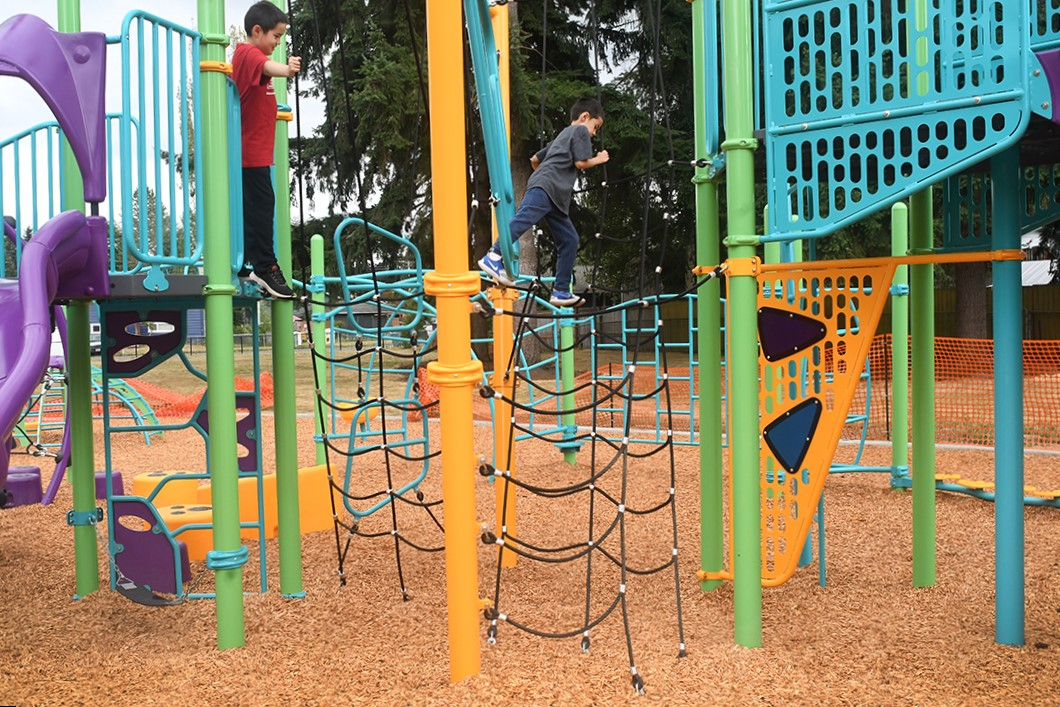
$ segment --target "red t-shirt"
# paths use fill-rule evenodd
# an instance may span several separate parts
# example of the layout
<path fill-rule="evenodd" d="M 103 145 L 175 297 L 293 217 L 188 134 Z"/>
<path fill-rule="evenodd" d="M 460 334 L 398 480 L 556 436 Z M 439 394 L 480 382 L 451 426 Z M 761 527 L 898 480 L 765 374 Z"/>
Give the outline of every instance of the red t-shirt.
<path fill-rule="evenodd" d="M 274 161 L 274 148 L 277 113 L 277 104 L 272 78 L 264 74 L 264 66 L 268 58 L 261 50 L 251 44 L 239 43 L 233 57 L 233 78 L 239 93 L 241 109 L 242 147 L 242 167 L 258 167 L 271 166 Z"/>

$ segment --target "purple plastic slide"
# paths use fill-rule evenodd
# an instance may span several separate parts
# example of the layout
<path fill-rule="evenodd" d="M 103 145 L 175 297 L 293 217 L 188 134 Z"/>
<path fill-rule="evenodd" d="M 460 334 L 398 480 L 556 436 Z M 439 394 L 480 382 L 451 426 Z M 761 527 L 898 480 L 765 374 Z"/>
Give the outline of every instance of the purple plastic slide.
<path fill-rule="evenodd" d="M 69 210 L 49 220 L 24 247 L 17 280 L 0 280 L 0 492 L 6 485 L 14 427 L 49 363 L 52 303 L 61 299 L 95 299 L 109 294 L 106 219 Z M 106 145 L 104 103 L 106 36 L 96 32 L 60 33 L 38 17 L 24 14 L 10 17 L 0 25 L 0 74 L 21 78 L 31 85 L 52 111 L 81 172 L 84 199 L 98 214 L 98 204 L 106 198 Z"/>
<path fill-rule="evenodd" d="M 107 289 L 106 251 L 107 247 L 106 219 L 69 210 L 49 220 L 24 247 L 18 280 L 0 279 L 0 490 L 5 486 L 10 462 L 10 448 L 12 431 L 45 372 L 50 358 L 51 324 L 51 305 L 56 299 L 89 298 L 106 295 Z"/>

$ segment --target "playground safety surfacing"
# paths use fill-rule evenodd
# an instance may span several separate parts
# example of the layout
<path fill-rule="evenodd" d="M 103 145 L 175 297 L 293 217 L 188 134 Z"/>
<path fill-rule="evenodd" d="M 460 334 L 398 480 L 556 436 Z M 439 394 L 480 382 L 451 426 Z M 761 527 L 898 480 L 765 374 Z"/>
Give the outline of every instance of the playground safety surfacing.
<path fill-rule="evenodd" d="M 303 538 L 305 600 L 283 600 L 278 591 L 276 540 L 268 544 L 270 592 L 258 595 L 252 571 L 245 574 L 246 647 L 217 652 L 214 603 L 201 600 L 163 609 L 139 606 L 106 589 L 74 602 L 73 538 L 64 517 L 71 504 L 70 486 L 64 485 L 55 505 L 21 507 L 0 512 L 0 595 L 3 599 L 0 645 L 5 677 L 0 684 L 0 703 L 29 704 L 194 705 L 263 704 L 621 704 L 644 701 L 631 691 L 621 622 L 614 616 L 593 630 L 591 652 L 582 654 L 579 637 L 545 641 L 501 625 L 497 645 L 488 645 L 482 622 L 482 674 L 449 686 L 443 556 L 403 551 L 402 567 L 412 600 L 400 600 L 392 540 L 357 538 L 346 567 L 347 587 L 338 587 L 334 537 L 328 530 Z M 993 643 L 993 505 L 965 496 L 938 494 L 938 584 L 926 589 L 911 588 L 911 496 L 889 488 L 882 474 L 833 476 L 826 487 L 828 587 L 819 587 L 816 561 L 782 587 L 764 590 L 764 647 L 750 651 L 734 645 L 732 587 L 704 594 L 695 578 L 699 549 L 697 449 L 677 449 L 677 487 L 681 582 L 688 656 L 679 660 L 671 572 L 628 580 L 631 633 L 649 701 L 677 704 L 1054 704 L 1060 687 L 1060 510 L 1026 508 L 1027 646 L 1018 649 Z M 576 628 L 584 615 L 584 565 L 521 565 L 504 573 L 506 608 L 544 629 Z M 526 502 L 519 506 L 520 532 L 528 538 L 585 538 L 584 513 L 577 508 Z M 670 531 L 630 519 L 631 567 L 653 566 L 668 550 Z M 151 470 L 155 452 L 182 448 L 181 434 L 170 433 L 148 449 L 130 434 L 116 457 L 127 475 Z M 557 481 L 567 474 L 551 446 L 530 443 L 519 452 L 520 471 L 529 479 Z M 956 468 L 965 476 L 992 479 L 993 463 L 989 452 L 938 450 L 938 472 Z M 1060 464 L 1055 456 L 1029 456 L 1026 483 L 1060 488 Z M 666 470 L 631 473 L 631 495 L 652 494 L 669 479 Z M 492 595 L 496 548 L 479 546 L 480 594 Z M 479 520 L 492 523 L 495 495 L 491 484 L 476 475 Z M 410 515 L 403 530 L 431 546 L 441 539 L 428 519 Z M 869 447 L 862 463 L 889 464 L 889 448 Z M 594 562 L 594 581 L 609 586 L 614 572 Z M 488 450 L 488 428 L 476 427 L 477 449 Z M 309 441 L 300 448 L 300 467 L 313 465 Z M 300 419 L 300 440 L 311 440 L 311 420 Z M 439 473 L 426 482 L 439 495 Z M 271 458 L 270 435 L 266 435 L 265 459 Z M 213 589 L 208 575 L 198 590 Z"/>

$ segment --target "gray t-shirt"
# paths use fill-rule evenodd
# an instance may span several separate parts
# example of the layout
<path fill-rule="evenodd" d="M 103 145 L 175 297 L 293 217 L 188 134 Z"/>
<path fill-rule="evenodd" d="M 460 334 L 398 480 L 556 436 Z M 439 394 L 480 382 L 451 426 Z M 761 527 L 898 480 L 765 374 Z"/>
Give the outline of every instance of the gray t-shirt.
<path fill-rule="evenodd" d="M 574 124 L 566 127 L 552 141 L 536 154 L 540 164 L 528 179 L 527 189 L 537 187 L 544 190 L 558 210 L 565 214 L 569 213 L 571 198 L 578 171 L 575 166 L 576 162 L 589 159 L 593 156 L 590 133 L 584 124 Z"/>

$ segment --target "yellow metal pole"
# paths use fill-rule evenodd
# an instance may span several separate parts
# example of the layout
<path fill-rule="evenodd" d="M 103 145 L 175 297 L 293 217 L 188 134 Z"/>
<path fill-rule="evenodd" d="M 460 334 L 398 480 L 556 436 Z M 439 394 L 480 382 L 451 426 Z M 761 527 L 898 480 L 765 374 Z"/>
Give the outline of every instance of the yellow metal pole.
<path fill-rule="evenodd" d="M 496 5 L 490 8 L 490 15 L 498 61 L 498 73 L 506 134 L 510 136 L 509 51 L 509 9 L 507 5 Z M 513 326 L 511 317 L 497 316 L 493 318 L 494 362 L 495 371 L 491 382 L 492 388 L 510 401 L 515 383 L 510 377 L 506 378 L 502 367 L 510 360 L 513 346 Z M 499 469 L 515 474 L 515 450 L 511 435 L 512 405 L 498 399 L 495 403 L 495 459 Z M 516 531 L 516 488 L 499 480 L 496 484 L 496 510 L 498 537 L 505 531 L 514 536 Z M 490 296 L 496 310 L 513 311 L 517 296 L 510 290 L 491 287 Z M 501 567 L 516 567 L 517 555 L 513 552 L 501 552 Z M 495 211 L 492 230 L 495 241 L 498 236 Z M 510 137 L 508 146 L 510 158 Z"/>
<path fill-rule="evenodd" d="M 428 364 L 428 379 L 440 388 L 443 503 L 445 510 L 445 533 L 450 675 L 453 683 L 480 671 L 480 645 L 478 621 L 477 528 L 474 489 L 475 458 L 472 429 L 472 387 L 482 379 L 482 363 L 471 360 L 470 311 L 469 297 L 479 292 L 479 275 L 468 270 L 466 151 L 464 132 L 462 20 L 461 4 L 446 0 L 427 0 L 429 95 L 431 122 L 433 227 L 436 240 L 434 272 L 425 276 L 424 293 L 436 297 L 438 312 L 438 360 Z"/>

